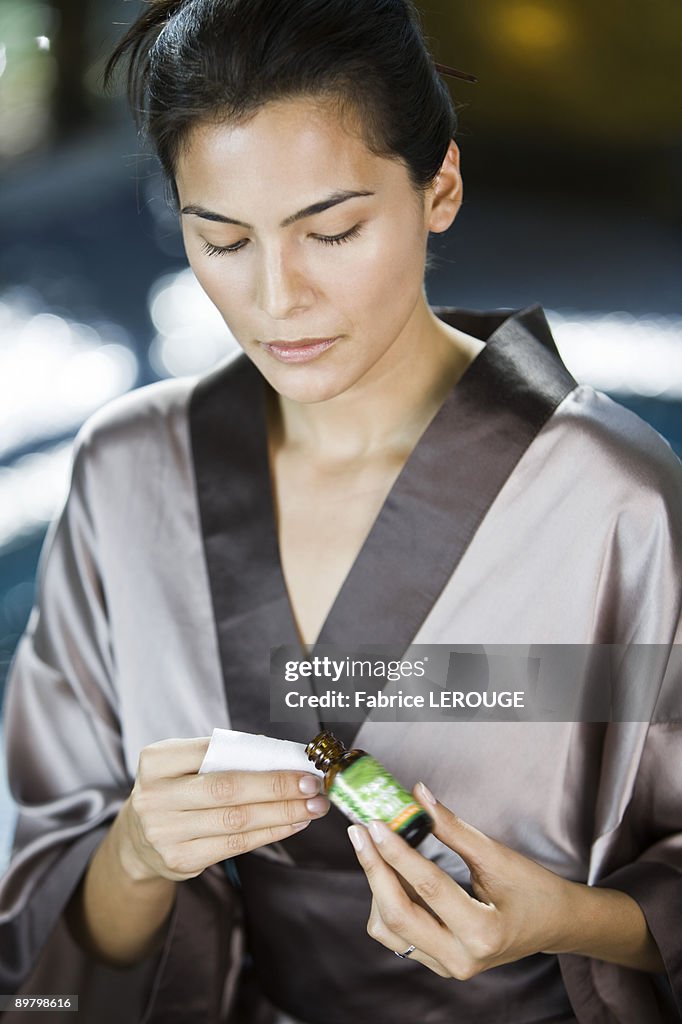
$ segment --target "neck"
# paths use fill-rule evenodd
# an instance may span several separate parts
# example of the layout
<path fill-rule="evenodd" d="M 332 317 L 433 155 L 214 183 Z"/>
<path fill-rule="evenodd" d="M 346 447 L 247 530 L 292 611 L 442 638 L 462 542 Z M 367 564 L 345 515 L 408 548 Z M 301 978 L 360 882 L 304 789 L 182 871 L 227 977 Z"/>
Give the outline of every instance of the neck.
<path fill-rule="evenodd" d="M 298 403 L 282 396 L 275 396 L 275 442 L 278 447 L 295 448 L 314 459 L 329 462 L 368 458 L 385 453 L 411 450 L 451 389 L 484 345 L 479 341 L 440 321 L 428 306 L 425 295 L 421 299 L 401 333 L 382 357 L 361 380 L 341 394 L 327 401 L 313 404 Z"/>

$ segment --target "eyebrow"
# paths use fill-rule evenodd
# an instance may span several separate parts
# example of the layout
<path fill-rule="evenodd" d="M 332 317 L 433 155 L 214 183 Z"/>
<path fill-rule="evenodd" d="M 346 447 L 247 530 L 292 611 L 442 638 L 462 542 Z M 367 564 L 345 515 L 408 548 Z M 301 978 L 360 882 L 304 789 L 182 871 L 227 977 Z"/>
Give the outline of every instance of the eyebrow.
<path fill-rule="evenodd" d="M 335 192 L 327 198 L 317 202 L 289 216 L 281 223 L 280 227 L 285 228 L 303 219 L 325 211 L 352 198 L 372 196 L 376 193 L 369 191 L 343 191 Z M 196 205 L 188 205 L 181 210 L 182 215 L 193 215 L 209 221 L 238 225 L 249 230 L 254 230 L 251 225 Z"/>

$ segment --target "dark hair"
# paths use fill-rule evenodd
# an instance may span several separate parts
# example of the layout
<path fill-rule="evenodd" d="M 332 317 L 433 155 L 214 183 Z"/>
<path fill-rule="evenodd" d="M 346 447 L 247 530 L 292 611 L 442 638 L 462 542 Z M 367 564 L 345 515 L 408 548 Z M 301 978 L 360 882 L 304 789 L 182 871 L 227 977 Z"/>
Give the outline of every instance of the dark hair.
<path fill-rule="evenodd" d="M 174 177 L 177 159 L 192 127 L 199 123 L 246 120 L 270 101 L 306 96 L 336 101 L 340 111 L 357 114 L 364 140 L 372 153 L 403 160 L 415 189 L 421 193 L 433 183 L 457 128 L 457 116 L 448 90 L 439 75 L 423 34 L 419 17 L 412 0 L 147 0 L 147 8 L 128 30 L 106 62 L 103 85 L 108 88 L 117 65 L 127 60 L 127 95 L 140 132 L 150 139 L 165 173 L 174 203 L 179 203 Z"/>

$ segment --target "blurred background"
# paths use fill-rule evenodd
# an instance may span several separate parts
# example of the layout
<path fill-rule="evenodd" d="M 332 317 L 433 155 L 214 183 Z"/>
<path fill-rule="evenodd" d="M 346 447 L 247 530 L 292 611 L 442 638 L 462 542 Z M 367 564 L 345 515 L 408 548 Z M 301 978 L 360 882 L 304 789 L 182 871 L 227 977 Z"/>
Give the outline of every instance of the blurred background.
<path fill-rule="evenodd" d="M 465 204 L 451 233 L 433 238 L 436 261 L 427 281 L 430 302 L 482 309 L 543 303 L 565 361 L 578 379 L 601 388 L 645 418 L 682 454 L 682 5 L 676 0 L 629 4 L 619 0 L 431 0 L 420 7 L 436 59 L 479 76 L 477 86 L 448 80 L 459 109 Z M 116 395 L 166 376 L 200 373 L 222 358 L 232 345 L 225 326 L 188 271 L 176 222 L 165 203 L 159 168 L 137 138 L 121 93 L 104 96 L 100 76 L 108 52 L 143 5 L 130 0 L 0 0 L 0 695 L 13 652 L 33 603 L 35 570 L 45 530 L 66 492 L 71 440 L 86 416 Z M 0 871 L 9 846 L 12 816 L 4 780 L 0 774 Z"/>

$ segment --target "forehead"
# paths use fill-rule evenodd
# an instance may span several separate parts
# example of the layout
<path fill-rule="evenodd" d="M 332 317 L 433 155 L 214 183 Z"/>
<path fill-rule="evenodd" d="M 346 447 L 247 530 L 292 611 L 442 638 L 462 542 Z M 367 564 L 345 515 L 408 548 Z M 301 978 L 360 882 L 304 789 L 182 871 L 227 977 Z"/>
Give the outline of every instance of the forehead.
<path fill-rule="evenodd" d="M 277 216 L 285 216 L 303 198 L 319 199 L 319 194 L 334 188 L 369 188 L 376 190 L 390 182 L 407 181 L 407 174 L 402 162 L 372 155 L 350 114 L 343 115 L 336 105 L 315 100 L 297 99 L 269 103 L 246 121 L 238 124 L 226 123 L 199 124 L 190 131 L 176 165 L 176 181 L 183 203 L 215 204 L 240 201 L 264 204 Z"/>

